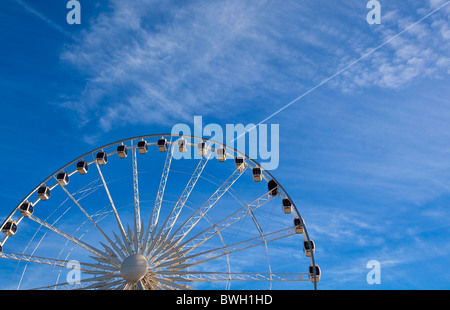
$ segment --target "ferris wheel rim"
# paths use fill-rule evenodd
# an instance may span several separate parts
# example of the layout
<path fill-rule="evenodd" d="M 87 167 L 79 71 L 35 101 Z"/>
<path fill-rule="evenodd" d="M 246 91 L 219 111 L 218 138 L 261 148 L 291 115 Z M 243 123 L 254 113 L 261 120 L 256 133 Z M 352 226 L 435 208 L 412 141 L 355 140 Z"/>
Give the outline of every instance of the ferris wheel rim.
<path fill-rule="evenodd" d="M 273 180 L 277 183 L 277 188 L 282 191 L 285 196 L 289 199 L 296 214 L 303 224 L 303 230 L 305 238 L 308 244 L 312 244 L 312 240 L 310 239 L 306 225 L 294 201 L 278 180 L 267 170 L 263 168 L 263 166 L 254 159 L 250 157 L 246 154 L 223 143 L 207 138 L 199 136 L 182 134 L 163 133 L 161 134 L 153 134 L 136 136 L 122 139 L 112 142 L 96 148 L 74 159 L 61 167 L 51 174 L 34 188 L 29 194 L 25 196 L 6 218 L 0 226 L 0 230 L 3 229 L 4 225 L 9 221 L 18 210 L 23 203 L 27 202 L 30 197 L 42 186 L 68 167 L 89 156 L 104 149 L 129 141 L 140 140 L 148 138 L 168 137 L 175 138 L 186 138 L 208 142 L 212 145 L 218 145 L 235 153 L 245 158 L 245 162 L 249 161 L 256 167 L 260 168 L 262 173 L 266 174 L 269 180 Z M 312 268 L 313 272 L 313 277 L 312 281 L 314 290 L 317 290 L 317 285 L 316 268 Z M 309 257 L 311 262 L 311 267 L 316 267 L 314 251 L 312 251 Z M 0 242 L 0 246 L 3 246 L 4 240 Z M 173 144 L 176 142 L 171 142 L 169 143 Z M 209 148 L 213 150 L 215 148 Z M 55 186 L 58 185 L 56 182 Z"/>

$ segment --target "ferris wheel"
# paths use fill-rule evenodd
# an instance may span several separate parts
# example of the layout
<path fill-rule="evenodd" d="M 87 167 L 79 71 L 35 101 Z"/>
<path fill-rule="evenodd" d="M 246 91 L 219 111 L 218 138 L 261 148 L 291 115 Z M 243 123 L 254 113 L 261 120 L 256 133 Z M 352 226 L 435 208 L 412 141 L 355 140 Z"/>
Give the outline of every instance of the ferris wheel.
<path fill-rule="evenodd" d="M 189 135 L 158 134 L 135 137 L 114 142 L 91 151 L 65 165 L 49 176 L 23 199 L 6 218 L 0 227 L 4 235 L 0 242 L 0 261 L 3 289 L 171 289 L 292 289 L 317 287 L 321 271 L 314 258 L 315 246 L 308 234 L 305 223 L 293 201 L 277 180 L 255 161 L 238 151 L 218 142 Z"/>

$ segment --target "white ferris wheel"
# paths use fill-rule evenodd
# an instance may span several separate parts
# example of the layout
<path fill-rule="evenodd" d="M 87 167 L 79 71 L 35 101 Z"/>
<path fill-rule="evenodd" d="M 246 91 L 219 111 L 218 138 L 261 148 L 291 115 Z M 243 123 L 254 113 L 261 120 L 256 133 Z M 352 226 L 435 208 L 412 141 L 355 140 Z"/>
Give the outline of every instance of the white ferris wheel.
<path fill-rule="evenodd" d="M 120 290 L 145 289 L 281 289 L 316 288 L 321 272 L 314 259 L 315 245 L 308 235 L 305 223 L 293 201 L 277 180 L 256 162 L 240 152 L 223 144 L 199 137 L 158 134 L 130 138 L 105 145 L 79 157 L 56 171 L 35 188 L 14 208 L 0 226 L 4 235 L 0 242 L 0 261 L 3 289 L 116 289 Z M 198 156 L 179 156 L 194 153 Z"/>

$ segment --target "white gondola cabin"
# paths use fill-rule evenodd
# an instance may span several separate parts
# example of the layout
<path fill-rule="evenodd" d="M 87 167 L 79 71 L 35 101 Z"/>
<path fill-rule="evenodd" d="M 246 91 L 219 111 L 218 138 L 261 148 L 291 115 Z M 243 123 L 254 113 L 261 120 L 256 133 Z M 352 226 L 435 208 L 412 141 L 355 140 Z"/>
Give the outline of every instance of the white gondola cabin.
<path fill-rule="evenodd" d="M 315 273 L 315 277 L 316 283 L 320 281 L 321 270 L 320 269 L 318 265 L 316 263 L 315 268 L 312 265 L 310 266 L 309 267 L 310 281 L 314 283 L 314 271 Z"/>
<path fill-rule="evenodd" d="M 295 231 L 298 235 L 299 234 L 303 233 L 303 224 L 300 218 L 299 219 L 298 217 L 294 219 L 294 225 Z"/>
<path fill-rule="evenodd" d="M 140 140 L 142 141 L 139 141 L 137 145 L 139 153 L 142 154 L 146 154 L 148 151 L 148 145 L 146 141 L 144 140 Z"/>
<path fill-rule="evenodd" d="M 236 157 L 235 156 L 235 161 L 236 169 L 241 171 L 244 170 L 245 166 L 245 162 L 243 157 L 238 157 L 240 156 Z"/>
<path fill-rule="evenodd" d="M 292 205 L 291 201 L 287 198 L 284 198 L 282 201 L 283 210 L 285 214 L 290 214 L 292 211 Z"/>
<path fill-rule="evenodd" d="M 108 157 L 106 152 L 102 151 L 101 151 L 96 154 L 96 160 L 99 165 L 106 165 L 108 161 Z"/>
<path fill-rule="evenodd" d="M 270 195 L 272 196 L 276 196 L 278 193 L 278 187 L 277 183 L 273 180 L 270 180 L 268 183 L 268 190 Z"/>
<path fill-rule="evenodd" d="M 311 254 L 314 255 L 315 247 L 315 245 L 313 241 L 311 239 L 309 243 L 307 240 L 304 240 L 303 245 L 303 250 L 305 254 L 307 257 L 311 257 Z"/>
<path fill-rule="evenodd" d="M 86 174 L 88 171 L 89 167 L 87 161 L 83 160 L 82 160 L 78 162 L 76 166 L 77 172 L 82 175 Z"/>
<path fill-rule="evenodd" d="M 27 217 L 31 216 L 33 214 L 34 208 L 33 204 L 31 202 L 25 201 L 27 202 L 22 203 L 20 207 L 19 206 L 19 210 L 22 216 Z"/>
<path fill-rule="evenodd" d="M 256 167 L 252 169 L 253 179 L 256 182 L 260 182 L 262 179 L 262 171 L 260 167 Z"/>
<path fill-rule="evenodd" d="M 164 138 L 162 138 L 158 140 L 157 145 L 160 152 L 164 152 L 167 151 L 167 140 Z"/>
<path fill-rule="evenodd" d="M 217 158 L 219 161 L 220 162 L 224 162 L 226 159 L 226 152 L 225 148 L 220 148 L 216 149 L 216 152 Z"/>
<path fill-rule="evenodd" d="M 122 144 L 117 146 L 117 153 L 119 157 L 119 158 L 123 159 L 127 157 L 128 153 L 128 150 L 126 145 Z"/>
<path fill-rule="evenodd" d="M 207 154 L 208 148 L 206 142 L 201 141 L 203 142 L 198 143 L 198 151 L 201 157 L 205 156 Z"/>
<path fill-rule="evenodd" d="M 15 221 L 11 220 L 7 221 L 9 222 L 6 222 L 2 229 L 3 233 L 7 236 L 9 237 L 14 235 L 17 231 L 17 224 Z"/>
<path fill-rule="evenodd" d="M 178 144 L 179 152 L 183 153 L 187 151 L 187 143 L 186 139 L 182 138 L 180 138 L 177 143 Z"/>
<path fill-rule="evenodd" d="M 44 201 L 50 198 L 51 192 L 50 188 L 47 186 L 45 185 L 38 188 L 37 193 L 39 198 Z"/>
<path fill-rule="evenodd" d="M 68 173 L 64 172 L 59 172 L 56 178 L 58 183 L 62 186 L 64 186 L 68 185 L 69 181 L 69 177 Z"/>

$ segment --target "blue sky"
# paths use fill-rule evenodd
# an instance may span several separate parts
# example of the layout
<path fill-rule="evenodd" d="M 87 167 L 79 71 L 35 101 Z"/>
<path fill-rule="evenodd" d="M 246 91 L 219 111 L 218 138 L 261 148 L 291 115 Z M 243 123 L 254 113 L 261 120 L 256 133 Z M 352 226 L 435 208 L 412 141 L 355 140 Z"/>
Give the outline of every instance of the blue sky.
<path fill-rule="evenodd" d="M 272 172 L 295 201 L 317 246 L 316 259 L 324 272 L 319 287 L 323 289 L 448 289 L 450 281 L 448 262 L 450 251 L 449 228 L 450 176 L 449 152 L 450 120 L 449 84 L 450 78 L 450 5 L 446 5 L 394 39 L 390 39 L 446 2 L 438 0 L 381 1 L 381 25 L 368 25 L 366 1 L 132 1 L 81 1 L 81 25 L 67 25 L 66 1 L 7 0 L 0 3 L 0 87 L 2 114 L 1 133 L 2 214 L 6 215 L 35 186 L 64 164 L 96 147 L 127 137 L 170 131 L 175 122 L 192 124 L 194 115 L 202 115 L 204 123 L 231 124 L 256 124 L 375 48 L 382 46 L 265 122 L 280 125 L 280 166 Z M 381 264 L 381 285 L 368 285 L 366 262 L 377 259 Z"/>

